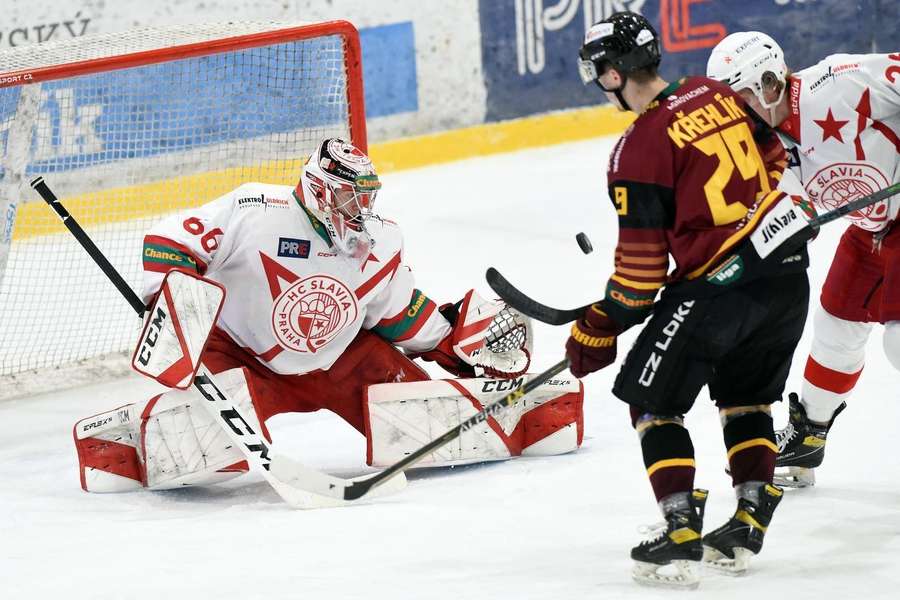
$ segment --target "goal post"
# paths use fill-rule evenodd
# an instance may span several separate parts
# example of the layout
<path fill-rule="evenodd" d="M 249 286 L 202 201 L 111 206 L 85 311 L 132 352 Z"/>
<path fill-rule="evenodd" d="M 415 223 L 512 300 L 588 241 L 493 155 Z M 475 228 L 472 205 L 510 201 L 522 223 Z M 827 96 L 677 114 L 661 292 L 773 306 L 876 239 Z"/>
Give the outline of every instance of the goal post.
<path fill-rule="evenodd" d="M 31 372 L 46 383 L 48 369 L 120 354 L 132 348 L 140 324 L 43 202 L 28 187 L 29 180 L 42 175 L 133 288 L 140 289 L 142 237 L 148 228 L 168 213 L 207 202 L 248 181 L 294 185 L 308 155 L 322 137 L 341 136 L 365 150 L 367 146 L 359 34 L 346 20 L 312 24 L 238 23 L 141 29 L 0 51 L 0 398 L 14 394 Z"/>

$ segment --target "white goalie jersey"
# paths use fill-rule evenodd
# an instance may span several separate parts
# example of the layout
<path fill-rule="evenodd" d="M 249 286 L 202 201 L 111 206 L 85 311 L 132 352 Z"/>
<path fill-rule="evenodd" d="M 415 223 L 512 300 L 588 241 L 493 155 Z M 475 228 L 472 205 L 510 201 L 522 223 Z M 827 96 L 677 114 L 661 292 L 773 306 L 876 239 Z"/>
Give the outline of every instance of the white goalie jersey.
<path fill-rule="evenodd" d="M 791 169 L 800 180 L 808 196 L 819 212 L 832 210 L 848 202 L 880 190 L 900 180 L 900 53 L 860 55 L 838 54 L 828 57 L 816 65 L 798 72 L 790 78 L 789 98 L 791 115 L 778 127 L 791 159 Z M 850 214 L 846 218 L 862 229 L 875 232 L 885 229 L 896 217 L 900 208 L 900 199 L 893 198 Z"/>
<path fill-rule="evenodd" d="M 223 285 L 228 290 L 217 326 L 275 373 L 295 375 L 329 368 L 364 327 L 411 352 L 431 351 L 451 330 L 450 324 L 423 293 L 415 289 L 411 270 L 403 265 L 401 232 L 395 223 L 374 219 L 366 224 L 372 242 L 367 256 L 356 259 L 335 250 L 320 223 L 298 202 L 291 186 L 248 183 L 201 207 L 173 215 L 155 226 L 144 239 L 143 258 L 144 275 L 143 298 L 147 302 L 158 292 L 165 273 L 174 268 L 189 269 Z"/>

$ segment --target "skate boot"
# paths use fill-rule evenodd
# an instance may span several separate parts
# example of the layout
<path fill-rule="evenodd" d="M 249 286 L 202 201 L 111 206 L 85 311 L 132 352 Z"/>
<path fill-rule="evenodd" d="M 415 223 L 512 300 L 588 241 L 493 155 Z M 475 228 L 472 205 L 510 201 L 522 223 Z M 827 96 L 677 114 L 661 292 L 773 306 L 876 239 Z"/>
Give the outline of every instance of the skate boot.
<path fill-rule="evenodd" d="M 788 487 L 807 487 L 815 484 L 814 468 L 820 466 L 823 460 L 827 435 L 836 417 L 847 405 L 843 402 L 835 411 L 829 422 L 825 424 L 810 421 L 803 406 L 799 401 L 797 394 L 791 393 L 789 397 L 789 422 L 785 428 L 775 433 L 779 452 L 776 461 L 776 471 L 774 481 L 778 485 Z"/>
<path fill-rule="evenodd" d="M 782 497 L 784 491 L 774 485 L 762 484 L 756 490 L 759 499 L 758 503 L 744 497 L 739 499 L 735 514 L 722 526 L 703 537 L 702 542 L 704 548 L 703 559 L 705 565 L 732 575 L 740 575 L 746 572 L 749 565 L 750 557 L 761 550 L 765 534 L 774 512 Z"/>
<path fill-rule="evenodd" d="M 708 491 L 696 488 L 681 501 L 682 506 L 666 514 L 665 521 L 657 530 L 660 535 L 642 542 L 631 550 L 631 556 L 635 563 L 632 575 L 637 583 L 666 587 L 695 588 L 699 585 L 698 567 L 703 556 L 703 547 L 701 541 L 703 515 Z"/>

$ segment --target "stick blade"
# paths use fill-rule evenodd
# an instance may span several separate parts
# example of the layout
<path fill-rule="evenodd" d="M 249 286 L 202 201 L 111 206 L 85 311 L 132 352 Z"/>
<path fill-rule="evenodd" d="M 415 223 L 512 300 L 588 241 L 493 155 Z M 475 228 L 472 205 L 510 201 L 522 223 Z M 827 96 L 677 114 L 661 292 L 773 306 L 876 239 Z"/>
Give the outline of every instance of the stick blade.
<path fill-rule="evenodd" d="M 493 291 L 505 302 L 525 315 L 542 322 L 552 325 L 562 325 L 578 319 L 582 314 L 586 307 L 566 310 L 556 309 L 542 304 L 525 295 L 514 286 L 493 267 L 488 267 L 486 274 L 486 280 Z"/>
<path fill-rule="evenodd" d="M 399 492 L 406 488 L 407 482 L 405 475 L 400 473 L 374 488 L 367 486 L 356 497 L 348 496 L 346 492 L 353 488 L 354 484 L 366 481 L 374 476 L 366 475 L 351 479 L 338 478 L 312 469 L 291 458 L 281 455 L 276 455 L 272 459 L 269 471 L 277 479 L 278 491 L 292 507 L 302 509 L 328 508 L 348 505 L 351 501 L 361 497 L 375 498 Z"/>

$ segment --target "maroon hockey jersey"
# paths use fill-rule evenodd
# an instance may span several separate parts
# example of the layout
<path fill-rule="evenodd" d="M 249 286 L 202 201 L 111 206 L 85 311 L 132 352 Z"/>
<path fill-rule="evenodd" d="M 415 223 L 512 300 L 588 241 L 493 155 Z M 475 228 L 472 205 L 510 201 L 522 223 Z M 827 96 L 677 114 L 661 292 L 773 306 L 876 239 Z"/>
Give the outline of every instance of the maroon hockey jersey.
<path fill-rule="evenodd" d="M 742 100 L 728 86 L 704 77 L 691 77 L 669 85 L 628 128 L 611 152 L 608 168 L 608 189 L 619 218 L 619 238 L 615 256 L 615 272 L 608 282 L 604 304 L 608 315 L 625 327 L 641 321 L 649 312 L 659 289 L 666 283 L 699 277 L 716 266 L 726 253 L 750 234 L 764 214 L 784 195 L 773 191 L 787 164 L 786 152 L 772 131 L 760 131 L 762 143 L 753 138 L 760 125 L 748 116 Z M 670 256 L 675 265 L 670 273 Z"/>

